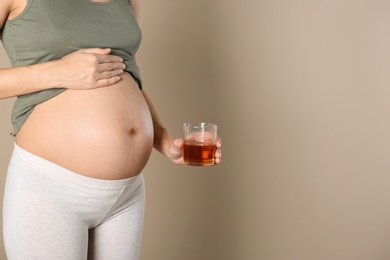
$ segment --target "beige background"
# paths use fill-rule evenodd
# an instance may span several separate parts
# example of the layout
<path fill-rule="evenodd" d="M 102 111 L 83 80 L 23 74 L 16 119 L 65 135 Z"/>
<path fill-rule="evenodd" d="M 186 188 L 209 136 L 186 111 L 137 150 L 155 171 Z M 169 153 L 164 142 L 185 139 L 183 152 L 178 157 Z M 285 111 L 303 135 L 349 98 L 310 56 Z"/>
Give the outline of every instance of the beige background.
<path fill-rule="evenodd" d="M 223 141 L 223 164 L 217 167 L 201 168 L 173 165 L 155 152 L 145 170 L 148 190 L 142 260 L 390 260 L 390 76 L 390 29 L 389 1 L 381 0 L 243 0 L 239 1 L 211 0 L 193 1 L 167 0 L 163 1 L 143 1 L 141 23 L 144 33 L 144 42 L 139 54 L 139 60 L 145 84 L 167 126 L 175 136 L 179 136 L 181 122 L 202 120 L 217 122 Z M 12 148 L 11 128 L 9 118 L 12 100 L 2 100 L 0 104 L 1 133 L 0 180 L 2 190 L 7 164 Z M 1 54 L 1 65 L 6 67 L 8 61 L 5 55 Z M 0 259 L 6 259 L 3 252 Z"/>

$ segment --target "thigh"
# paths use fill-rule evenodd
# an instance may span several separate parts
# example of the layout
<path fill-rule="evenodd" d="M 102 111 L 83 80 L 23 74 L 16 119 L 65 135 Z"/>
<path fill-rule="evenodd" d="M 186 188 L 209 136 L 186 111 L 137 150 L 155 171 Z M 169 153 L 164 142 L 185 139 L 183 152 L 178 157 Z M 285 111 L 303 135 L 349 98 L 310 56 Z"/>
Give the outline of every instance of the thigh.
<path fill-rule="evenodd" d="M 13 159 L 9 166 L 4 197 L 3 210 L 3 222 L 4 242 L 8 259 L 11 260 L 28 259 L 51 260 L 55 259 L 62 260 L 73 260 L 86 259 L 87 250 L 88 228 L 72 216 L 70 216 L 63 203 L 64 196 L 58 194 L 58 187 L 54 186 L 43 179 L 39 174 L 35 174 L 33 167 L 20 161 Z"/>
<path fill-rule="evenodd" d="M 129 197 L 125 202 L 117 204 L 115 210 L 112 211 L 101 224 L 90 230 L 88 260 L 104 260 L 108 259 L 113 260 L 121 260 L 125 259 L 130 260 L 137 260 L 139 257 L 141 245 L 145 203 L 145 191 L 143 181 L 141 182 L 135 191 L 129 190 L 124 192 L 123 197 Z"/>

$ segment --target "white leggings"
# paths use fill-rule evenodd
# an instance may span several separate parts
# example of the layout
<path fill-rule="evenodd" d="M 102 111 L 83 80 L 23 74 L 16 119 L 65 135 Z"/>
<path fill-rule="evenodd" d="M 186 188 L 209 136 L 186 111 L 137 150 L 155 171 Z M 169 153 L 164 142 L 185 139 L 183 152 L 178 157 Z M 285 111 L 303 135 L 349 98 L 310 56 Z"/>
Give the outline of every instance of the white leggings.
<path fill-rule="evenodd" d="M 128 179 L 118 180 L 105 180 L 95 179 L 80 175 L 70 171 L 24 150 L 15 144 L 8 171 L 3 206 L 3 223 L 4 241 L 8 260 L 83 260 L 87 259 L 102 260 L 136 260 L 139 256 L 141 241 L 145 200 L 144 178 L 142 174 Z"/>

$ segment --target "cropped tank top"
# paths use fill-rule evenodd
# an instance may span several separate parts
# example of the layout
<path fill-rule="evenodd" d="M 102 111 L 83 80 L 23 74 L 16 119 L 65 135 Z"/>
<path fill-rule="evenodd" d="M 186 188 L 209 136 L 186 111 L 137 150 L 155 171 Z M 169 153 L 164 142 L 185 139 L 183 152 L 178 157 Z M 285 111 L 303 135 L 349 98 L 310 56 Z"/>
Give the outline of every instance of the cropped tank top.
<path fill-rule="evenodd" d="M 141 39 L 141 31 L 134 16 L 131 6 L 130 0 L 107 0 L 107 2 L 93 2 L 89 0 L 28 0 L 26 8 L 19 16 L 5 22 L 0 34 L 2 42 L 13 67 L 36 64 L 59 59 L 81 48 L 111 48 L 111 54 L 122 57 L 126 66 L 125 70 L 132 75 L 142 90 L 142 84 L 138 67 L 134 60 L 134 56 L 140 45 Z M 18 96 L 13 107 L 11 118 L 14 130 L 12 134 L 14 137 L 37 105 L 61 93 L 67 89 L 48 89 L 37 92 Z"/>

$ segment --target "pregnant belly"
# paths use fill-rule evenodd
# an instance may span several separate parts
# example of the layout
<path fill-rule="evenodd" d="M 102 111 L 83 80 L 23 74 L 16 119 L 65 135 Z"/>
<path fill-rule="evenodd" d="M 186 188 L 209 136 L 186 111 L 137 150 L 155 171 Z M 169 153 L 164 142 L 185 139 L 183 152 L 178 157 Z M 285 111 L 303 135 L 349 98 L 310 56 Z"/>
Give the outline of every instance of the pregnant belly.
<path fill-rule="evenodd" d="M 121 179 L 131 177 L 140 173 L 148 161 L 153 145 L 153 127 L 150 112 L 142 94 L 134 80 L 129 74 L 125 74 L 122 80 L 113 86 L 91 90 L 68 90 L 53 98 L 37 106 L 16 137 L 17 144 L 28 151 L 50 161 L 79 174 L 100 179 Z"/>

